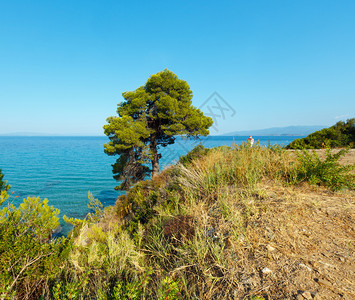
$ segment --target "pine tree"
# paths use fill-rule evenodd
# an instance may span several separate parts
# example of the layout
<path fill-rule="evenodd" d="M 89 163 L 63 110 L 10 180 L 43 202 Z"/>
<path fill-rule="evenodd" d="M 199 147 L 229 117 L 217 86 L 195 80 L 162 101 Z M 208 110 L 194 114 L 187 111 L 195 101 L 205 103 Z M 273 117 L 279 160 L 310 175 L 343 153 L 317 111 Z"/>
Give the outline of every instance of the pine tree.
<path fill-rule="evenodd" d="M 189 138 L 195 138 L 201 135 L 205 136 L 209 134 L 208 128 L 213 124 L 212 119 L 203 115 L 201 111 L 192 105 L 192 92 L 187 82 L 178 78 L 172 71 L 165 70 L 151 76 L 144 85 L 133 91 L 123 93 L 124 102 L 118 104 L 117 112 L 118 116 L 111 117 L 107 119 L 108 124 L 104 126 L 104 130 L 110 141 L 104 145 L 107 155 L 120 155 L 113 167 L 114 178 L 123 182 L 118 189 L 126 189 L 135 182 L 143 179 L 150 174 L 154 177 L 159 171 L 159 160 L 162 156 L 158 151 L 161 147 L 165 147 L 175 142 L 176 135 L 185 136 Z M 146 167 L 149 160 L 152 168 Z"/>

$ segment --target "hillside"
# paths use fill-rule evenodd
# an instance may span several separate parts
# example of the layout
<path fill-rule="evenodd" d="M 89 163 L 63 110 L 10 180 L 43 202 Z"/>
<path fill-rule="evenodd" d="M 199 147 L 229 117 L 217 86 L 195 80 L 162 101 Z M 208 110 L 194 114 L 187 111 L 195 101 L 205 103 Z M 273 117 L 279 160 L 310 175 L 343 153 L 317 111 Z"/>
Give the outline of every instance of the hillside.
<path fill-rule="evenodd" d="M 209 149 L 199 146 L 180 159 L 180 163 L 165 170 L 151 180 L 141 181 L 118 199 L 114 207 L 102 208 L 101 204 L 90 196 L 91 214 L 84 220 L 66 220 L 76 225 L 70 236 L 47 244 L 42 235 L 24 239 L 23 244 L 15 238 L 16 247 L 3 248 L 7 240 L 15 239 L 10 227 L 4 223 L 4 215 L 0 213 L 0 239 L 6 239 L 0 245 L 0 293 L 6 299 L 63 299 L 63 294 L 68 299 L 297 299 L 353 299 L 355 295 L 354 256 L 354 208 L 355 198 L 354 151 L 340 153 L 341 165 L 336 153 L 322 151 L 319 156 L 306 151 L 298 153 L 271 146 L 267 147 L 241 145 L 234 148 L 224 147 Z M 41 221 L 28 224 L 39 224 L 39 228 L 31 227 L 34 231 L 51 230 Z M 33 249 L 38 249 L 40 256 L 30 259 Z M 49 214 L 47 206 L 43 205 L 45 215 Z M 14 265 L 23 260 L 24 267 Z M 23 273 L 31 262 L 31 270 Z M 26 230 L 22 223 L 20 229 Z"/>
<path fill-rule="evenodd" d="M 197 299 L 295 299 L 349 299 L 355 295 L 354 274 L 351 269 L 354 262 L 354 191 L 346 189 L 336 193 L 323 186 L 313 187 L 304 180 L 296 185 L 291 181 L 293 154 L 276 148 L 246 148 L 240 146 L 238 151 L 222 148 L 211 150 L 201 150 L 182 159 L 183 165 L 173 166 L 150 181 L 143 182 L 118 200 L 113 210 L 99 225 L 107 231 L 120 218 L 134 237 L 139 236 L 139 247 L 135 249 L 144 257 L 139 268 L 152 268 L 153 290 L 165 283 L 165 288 L 175 290 L 177 298 Z M 353 150 L 343 158 L 343 165 L 355 162 Z M 166 299 L 176 299 L 169 294 L 165 289 Z M 353 183 L 355 177 L 348 177 Z M 91 243 L 84 237 L 85 243 Z"/>
<path fill-rule="evenodd" d="M 326 127 L 327 126 L 314 125 L 316 126 L 296 126 L 280 127 L 276 127 L 264 129 L 255 130 L 243 131 L 236 131 L 223 134 L 225 136 L 247 136 L 251 135 L 260 136 L 305 136 L 310 134 L 315 131 L 320 130 Z"/>
<path fill-rule="evenodd" d="M 344 147 L 348 147 L 355 148 L 355 118 L 346 120 L 346 122 L 340 121 L 334 125 L 328 128 L 324 128 L 318 131 L 316 131 L 303 138 L 297 139 L 290 143 L 286 148 L 291 149 L 319 149 L 327 147 L 336 148 Z"/>

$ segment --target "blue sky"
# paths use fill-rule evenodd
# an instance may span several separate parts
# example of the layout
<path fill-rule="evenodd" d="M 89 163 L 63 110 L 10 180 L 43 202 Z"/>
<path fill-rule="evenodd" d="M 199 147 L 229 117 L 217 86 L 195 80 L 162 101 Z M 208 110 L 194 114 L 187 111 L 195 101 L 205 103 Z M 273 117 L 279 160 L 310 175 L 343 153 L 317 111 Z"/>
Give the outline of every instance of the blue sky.
<path fill-rule="evenodd" d="M 340 120 L 355 116 L 355 1 L 299 1 L 272 0 L 256 1 L 25 1 L 0 1 L 0 133 L 25 132 L 35 132 L 70 135 L 102 135 L 106 117 L 115 114 L 116 106 L 122 99 L 121 92 L 133 90 L 144 84 L 150 75 L 167 68 L 188 82 L 194 94 L 193 104 L 208 113 L 209 109 L 213 109 L 217 123 L 215 133 L 294 125 L 331 125 Z M 224 100 L 217 100 L 229 109 L 223 117 L 213 99 L 206 104 L 206 100 L 216 91 Z"/>

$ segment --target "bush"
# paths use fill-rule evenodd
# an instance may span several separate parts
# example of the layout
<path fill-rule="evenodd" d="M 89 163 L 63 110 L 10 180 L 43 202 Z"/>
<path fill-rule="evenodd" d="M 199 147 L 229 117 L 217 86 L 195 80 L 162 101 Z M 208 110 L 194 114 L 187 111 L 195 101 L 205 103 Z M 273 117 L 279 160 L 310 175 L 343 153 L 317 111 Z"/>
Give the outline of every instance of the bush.
<path fill-rule="evenodd" d="M 332 154 L 331 149 L 326 149 L 326 157 L 323 161 L 316 152 L 303 149 L 301 152 L 296 152 L 299 163 L 295 170 L 296 174 L 294 176 L 294 183 L 299 183 L 305 181 L 307 181 L 313 185 L 320 185 L 322 184 L 334 190 L 338 190 L 345 188 L 354 189 L 354 175 L 350 171 L 354 169 L 354 165 L 343 166 L 339 164 L 339 158 L 345 155 L 350 150 L 346 149 L 340 150 L 337 154 Z"/>
<path fill-rule="evenodd" d="M 42 201 L 38 198 L 32 198 L 30 197 L 26 199 L 17 207 L 9 203 L 0 210 L 0 297 L 5 299 L 9 298 L 14 299 L 24 299 L 24 297 L 38 299 L 48 285 L 48 281 L 58 273 L 65 253 L 66 243 L 66 239 L 62 238 L 55 240 L 51 238 L 53 232 L 59 225 L 59 220 L 57 216 L 60 211 L 48 205 L 48 199 Z M 0 204 L 4 203 L 9 197 L 3 190 L 0 199 Z"/>
<path fill-rule="evenodd" d="M 187 154 L 180 157 L 179 162 L 186 166 L 188 165 L 194 160 L 198 158 L 200 158 L 206 155 L 210 152 L 211 149 L 207 148 L 206 148 L 201 144 L 200 144 L 196 146 L 189 152 Z"/>
<path fill-rule="evenodd" d="M 355 147 L 355 118 L 347 120 L 347 122 L 340 121 L 334 125 L 329 128 L 325 128 L 321 130 L 315 132 L 304 138 L 295 140 L 288 145 L 286 149 L 305 149 L 303 148 L 312 149 L 319 149 L 329 147 L 334 148 L 351 146 L 349 147 Z"/>
<path fill-rule="evenodd" d="M 6 191 L 10 189 L 10 185 L 8 185 L 6 179 L 4 182 L 3 180 L 4 174 L 3 176 L 2 171 L 0 168 L 0 191 L 4 190 Z"/>

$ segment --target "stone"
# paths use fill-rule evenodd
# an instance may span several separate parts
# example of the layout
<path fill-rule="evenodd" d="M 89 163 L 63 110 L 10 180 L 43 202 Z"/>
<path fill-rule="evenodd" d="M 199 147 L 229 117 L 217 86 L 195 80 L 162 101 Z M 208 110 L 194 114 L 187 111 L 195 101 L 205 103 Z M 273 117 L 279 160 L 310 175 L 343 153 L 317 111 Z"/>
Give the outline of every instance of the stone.
<path fill-rule="evenodd" d="M 306 265 L 302 263 L 300 263 L 299 266 L 306 269 L 311 272 L 313 270 L 311 268 Z"/>
<path fill-rule="evenodd" d="M 332 283 L 331 283 L 328 281 L 320 278 L 316 278 L 314 279 L 318 284 L 323 285 L 327 287 L 332 287 Z"/>
<path fill-rule="evenodd" d="M 312 298 L 312 296 L 310 292 L 306 291 L 302 293 L 302 295 L 304 298 L 305 299 L 311 300 Z"/>
<path fill-rule="evenodd" d="M 254 277 L 250 277 L 248 278 L 243 280 L 242 283 L 247 286 L 252 286 L 254 287 L 258 285 Z"/>
<path fill-rule="evenodd" d="M 272 270 L 268 269 L 270 268 L 264 267 L 261 272 L 264 274 L 269 274 L 273 273 Z"/>
<path fill-rule="evenodd" d="M 267 245 L 267 250 L 271 252 L 277 250 L 275 248 L 270 245 Z"/>

